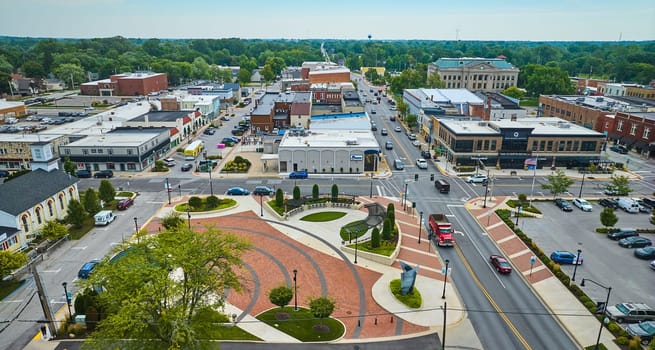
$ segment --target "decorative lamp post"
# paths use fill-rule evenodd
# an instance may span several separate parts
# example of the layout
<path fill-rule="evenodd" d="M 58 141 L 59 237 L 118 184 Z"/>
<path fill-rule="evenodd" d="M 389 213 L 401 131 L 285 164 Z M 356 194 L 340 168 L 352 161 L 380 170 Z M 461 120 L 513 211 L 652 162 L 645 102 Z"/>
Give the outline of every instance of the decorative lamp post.
<path fill-rule="evenodd" d="M 191 219 L 190 208 L 188 204 L 187 205 L 187 211 L 186 209 L 187 213 L 188 223 L 188 228 L 191 229 Z"/>
<path fill-rule="evenodd" d="M 578 198 L 582 198 L 582 194 L 585 178 L 586 172 L 583 172 L 583 176 L 582 178 L 581 185 Z"/>
<path fill-rule="evenodd" d="M 484 199 L 483 208 L 486 208 L 487 206 L 487 201 L 488 191 L 490 184 L 491 181 L 489 179 L 489 169 L 487 169 L 487 183 L 485 187 L 485 192 Z"/>
<path fill-rule="evenodd" d="M 213 166 L 212 168 L 212 163 L 210 160 L 208 163 L 207 158 L 207 151 L 204 151 L 203 154 L 205 161 L 205 165 L 208 169 L 209 176 L 210 194 L 211 196 L 215 195 L 213 193 L 212 174 Z"/>
<path fill-rule="evenodd" d="M 370 176 L 370 189 L 369 198 L 372 198 L 373 190 L 373 173 L 371 173 Z"/>
<path fill-rule="evenodd" d="M 297 290 L 297 274 L 298 270 L 294 268 L 293 272 L 294 276 L 293 275 L 294 289 L 294 300 L 295 298 L 294 305 L 294 311 L 298 311 L 298 307 Z"/>
<path fill-rule="evenodd" d="M 580 285 L 582 287 L 586 286 L 585 285 L 585 281 L 588 281 L 593 283 L 602 288 L 606 289 L 607 291 L 607 295 L 605 303 L 601 311 L 601 315 L 603 315 L 603 319 L 605 318 L 604 314 L 608 304 L 612 287 L 607 287 L 601 284 L 590 279 L 584 279 L 584 277 Z M 603 326 L 603 320 L 601 320 L 598 334 L 596 343 L 594 349 L 595 350 L 599 350 L 599 346 L 601 334 L 602 334 Z M 599 310 L 597 310 L 598 314 Z"/>
<path fill-rule="evenodd" d="M 577 254 L 575 262 L 574 270 L 572 278 L 572 281 L 575 281 L 576 271 L 577 273 L 577 268 L 579 264 L 579 261 L 582 250 L 581 249 L 577 249 Z"/>
<path fill-rule="evenodd" d="M 71 308 L 71 304 L 67 289 L 67 282 L 62 282 L 62 285 L 64 289 L 66 302 L 69 314 L 69 321 L 71 322 L 73 321 L 72 316 Z"/>
<path fill-rule="evenodd" d="M 260 215 L 261 217 L 265 216 L 263 214 L 263 194 L 261 194 L 260 197 Z"/>
<path fill-rule="evenodd" d="M 169 181 L 169 178 L 166 178 L 166 189 L 168 197 L 168 203 L 170 206 L 171 202 L 171 189 Z"/>
<path fill-rule="evenodd" d="M 442 299 L 445 299 L 445 295 L 447 278 L 448 272 L 449 261 L 447 258 L 445 261 L 445 271 L 444 276 L 445 274 L 443 288 Z"/>
<path fill-rule="evenodd" d="M 421 244 L 421 234 L 423 222 L 423 211 L 420 211 L 419 229 L 418 240 L 418 244 Z"/>

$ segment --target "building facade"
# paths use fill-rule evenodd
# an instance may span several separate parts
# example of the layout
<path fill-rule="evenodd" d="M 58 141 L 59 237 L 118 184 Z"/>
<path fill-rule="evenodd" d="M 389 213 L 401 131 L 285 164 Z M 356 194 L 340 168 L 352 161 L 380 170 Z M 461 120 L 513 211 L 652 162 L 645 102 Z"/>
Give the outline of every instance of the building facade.
<path fill-rule="evenodd" d="M 51 143 L 53 148 L 55 157 L 59 157 L 59 146 L 67 144 L 70 142 L 67 136 L 55 134 L 10 134 L 5 133 L 0 135 L 0 170 L 15 171 L 30 169 L 30 164 L 33 160 L 30 148 L 31 145 L 38 142 L 47 142 Z"/>
<path fill-rule="evenodd" d="M 614 129 L 610 132 L 611 138 L 619 144 L 626 146 L 627 148 L 650 158 L 655 157 L 655 112 L 635 113 L 630 113 L 618 112 L 615 116 L 615 120 Z"/>
<path fill-rule="evenodd" d="M 442 82 L 446 84 L 445 88 L 461 88 L 475 91 L 500 92 L 507 88 L 517 85 L 519 70 L 502 57 L 496 58 L 441 58 L 436 61 L 428 65 L 428 77 L 433 74 L 438 74 Z"/>
<path fill-rule="evenodd" d="M 152 92 L 158 92 L 168 89 L 168 85 L 167 74 L 163 73 L 143 72 L 137 72 L 133 73 L 115 74 L 106 79 L 84 83 L 80 85 L 81 95 L 102 96 L 145 96 Z"/>
<path fill-rule="evenodd" d="M 448 161 L 457 165 L 478 165 L 480 161 L 487 165 L 505 169 L 522 169 L 527 158 L 538 157 L 538 167 L 562 167 L 571 168 L 585 166 L 591 161 L 599 159 L 606 135 L 570 123 L 558 118 L 526 118 L 518 121 L 505 120 L 495 121 L 457 121 L 439 120 L 438 142 Z"/>

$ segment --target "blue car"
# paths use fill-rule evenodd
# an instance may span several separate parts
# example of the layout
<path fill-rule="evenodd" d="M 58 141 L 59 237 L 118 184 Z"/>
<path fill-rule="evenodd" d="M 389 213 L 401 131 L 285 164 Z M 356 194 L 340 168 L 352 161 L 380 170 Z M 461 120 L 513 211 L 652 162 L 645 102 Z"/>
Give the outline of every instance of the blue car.
<path fill-rule="evenodd" d="M 96 266 L 100 261 L 101 260 L 91 260 L 83 265 L 79 271 L 78 274 L 78 278 L 84 279 L 88 279 L 91 273 L 92 273 Z"/>
<path fill-rule="evenodd" d="M 583 259 L 582 254 L 577 260 L 577 255 L 573 253 L 566 251 L 555 251 L 550 255 L 550 259 L 554 262 L 560 264 L 576 264 L 583 265 Z"/>
<path fill-rule="evenodd" d="M 300 171 L 295 171 L 290 173 L 289 176 L 290 179 L 306 179 L 308 176 L 308 174 L 306 170 L 302 170 Z"/>
<path fill-rule="evenodd" d="M 249 195 L 250 192 L 246 189 L 241 187 L 231 187 L 233 188 L 229 188 L 226 192 L 227 195 Z"/>

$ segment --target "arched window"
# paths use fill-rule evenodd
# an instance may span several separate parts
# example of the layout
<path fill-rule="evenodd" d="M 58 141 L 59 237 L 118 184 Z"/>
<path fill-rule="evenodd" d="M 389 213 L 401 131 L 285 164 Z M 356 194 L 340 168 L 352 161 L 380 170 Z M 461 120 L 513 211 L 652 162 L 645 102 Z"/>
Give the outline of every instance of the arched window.
<path fill-rule="evenodd" d="M 25 215 L 23 217 L 22 215 L 22 220 L 23 230 L 25 233 L 29 232 L 29 224 L 28 217 L 29 216 Z"/>
<path fill-rule="evenodd" d="M 42 223 L 41 208 L 39 207 L 38 206 L 35 210 L 35 214 L 37 218 L 37 222 L 40 226 Z"/>
<path fill-rule="evenodd" d="M 59 194 L 59 199 L 60 207 L 63 211 L 64 208 L 64 194 L 59 193 L 61 194 Z"/>
<path fill-rule="evenodd" d="M 69 188 L 69 196 L 70 198 L 68 199 L 72 199 L 74 198 L 73 193 L 73 188 Z"/>
<path fill-rule="evenodd" d="M 49 217 L 53 217 L 54 215 L 53 201 L 52 200 L 48 200 L 47 204 L 49 213 Z"/>

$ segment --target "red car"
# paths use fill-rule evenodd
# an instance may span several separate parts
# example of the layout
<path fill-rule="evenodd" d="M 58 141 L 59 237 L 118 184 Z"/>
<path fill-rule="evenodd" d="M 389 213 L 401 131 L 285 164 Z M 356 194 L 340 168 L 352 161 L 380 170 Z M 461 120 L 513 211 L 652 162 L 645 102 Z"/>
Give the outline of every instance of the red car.
<path fill-rule="evenodd" d="M 512 268 L 510 264 L 506 259 L 501 256 L 495 255 L 491 255 L 490 258 L 491 263 L 496 269 L 499 273 L 504 274 L 508 274 L 512 272 Z"/>
<path fill-rule="evenodd" d="M 120 210 L 125 210 L 129 208 L 129 207 L 133 205 L 133 199 L 129 198 L 122 198 L 117 204 L 117 209 Z"/>

